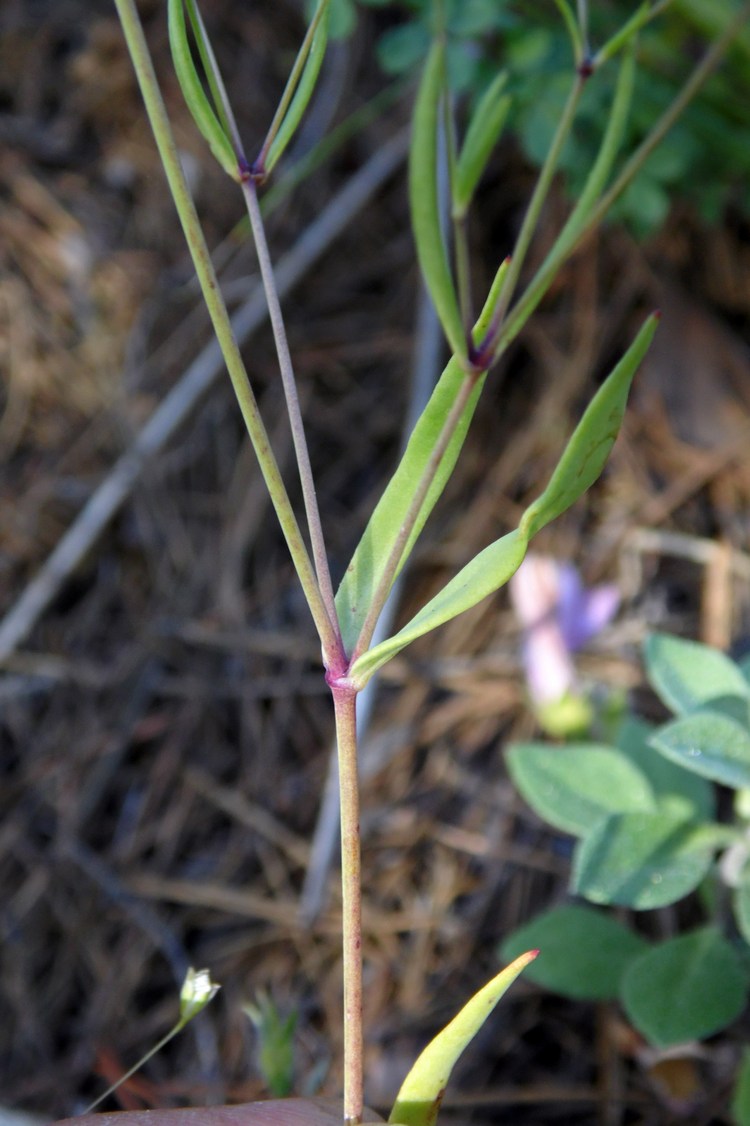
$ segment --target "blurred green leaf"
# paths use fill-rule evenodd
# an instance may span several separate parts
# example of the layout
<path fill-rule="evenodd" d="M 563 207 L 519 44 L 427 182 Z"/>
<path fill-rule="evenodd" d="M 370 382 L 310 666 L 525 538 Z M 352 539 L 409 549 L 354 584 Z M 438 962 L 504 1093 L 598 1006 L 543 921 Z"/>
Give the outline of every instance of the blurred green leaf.
<path fill-rule="evenodd" d="M 739 1016 L 746 1004 L 747 980 L 737 953 L 714 927 L 706 927 L 692 933 L 663 942 L 636 958 L 625 973 L 622 984 L 622 999 L 626 1013 L 635 1026 L 651 1043 L 660 1048 L 707 1037 L 724 1028 Z"/>
<path fill-rule="evenodd" d="M 271 1096 L 282 1098 L 289 1096 L 294 1086 L 294 1039 L 297 1021 L 297 1012 L 284 1016 L 271 996 L 265 992 L 260 992 L 254 1003 L 247 1003 L 241 1007 L 254 1026 L 258 1037 L 258 1064 Z"/>
<path fill-rule="evenodd" d="M 387 75 L 399 75 L 411 70 L 419 64 L 428 52 L 431 39 L 429 31 L 423 23 L 413 21 L 406 24 L 389 29 L 379 38 L 376 50 L 378 61 Z"/>
<path fill-rule="evenodd" d="M 472 997 L 458 1014 L 430 1043 L 419 1056 L 403 1083 L 388 1121 L 406 1126 L 434 1126 L 452 1069 L 465 1048 L 475 1036 L 508 988 L 522 971 L 538 955 L 535 950 L 521 955 Z"/>
<path fill-rule="evenodd" d="M 578 844 L 575 852 L 571 887 L 573 891 L 596 903 L 628 906 L 641 910 L 664 906 L 674 902 L 695 889 L 709 870 L 716 844 L 706 832 L 706 827 L 668 809 L 655 812 L 620 813 L 600 820 Z"/>
<path fill-rule="evenodd" d="M 650 738 L 651 745 L 662 754 L 691 772 L 736 789 L 750 786 L 750 733 L 746 726 L 719 712 L 706 710 L 686 715 L 659 728 Z"/>
<path fill-rule="evenodd" d="M 542 818 L 557 829 L 575 836 L 584 836 L 600 818 L 613 813 L 639 810 L 653 812 L 658 808 L 652 788 L 643 773 L 621 752 L 614 748 L 592 744 L 568 745 L 557 747 L 541 743 L 511 745 L 507 755 L 509 772 L 516 786 L 525 799 Z"/>
<path fill-rule="evenodd" d="M 648 741 L 655 730 L 653 726 L 634 716 L 627 716 L 621 725 L 616 742 L 619 747 L 647 778 L 660 805 L 664 808 L 668 806 L 698 820 L 712 820 L 715 815 L 715 790 L 707 780 L 684 769 L 655 751 Z"/>
<path fill-rule="evenodd" d="M 750 686 L 739 668 L 728 656 L 716 649 L 696 642 L 664 634 L 652 634 L 647 638 L 644 649 L 647 675 L 654 689 L 668 708 L 678 714 L 688 713 L 707 704 L 716 697 L 737 696 L 747 699 L 750 694 Z"/>
<path fill-rule="evenodd" d="M 541 986 L 577 1000 L 613 1000 L 618 996 L 623 974 L 634 958 L 645 951 L 650 944 L 609 915 L 583 905 L 569 904 L 544 913 L 513 933 L 502 945 L 502 956 L 509 959 L 530 948 L 540 948 L 540 956 L 529 966 L 526 977 Z"/>

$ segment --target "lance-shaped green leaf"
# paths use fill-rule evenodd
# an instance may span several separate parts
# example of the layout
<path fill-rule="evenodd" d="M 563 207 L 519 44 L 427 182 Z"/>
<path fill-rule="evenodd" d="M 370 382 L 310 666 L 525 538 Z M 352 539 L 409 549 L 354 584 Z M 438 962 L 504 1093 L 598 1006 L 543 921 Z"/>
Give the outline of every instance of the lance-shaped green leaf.
<path fill-rule="evenodd" d="M 178 80 L 187 105 L 198 128 L 207 142 L 215 158 L 230 177 L 239 181 L 240 173 L 237 155 L 229 137 L 205 93 L 193 59 L 185 17 L 184 0 L 168 0 L 168 28 L 171 51 Z"/>
<path fill-rule="evenodd" d="M 478 1032 L 503 995 L 519 974 L 538 954 L 537 949 L 522 954 L 479 991 L 421 1053 L 402 1085 L 388 1121 L 399 1126 L 434 1126 L 443 1096 L 454 1065 L 466 1047 Z"/>
<path fill-rule="evenodd" d="M 438 129 L 445 84 L 445 45 L 441 39 L 432 44 L 424 70 L 415 106 L 409 165 L 409 188 L 411 219 L 419 264 L 428 290 L 453 353 L 467 366 L 467 341 L 442 231 L 438 184 Z"/>
<path fill-rule="evenodd" d="M 570 440 L 543 494 L 524 512 L 520 526 L 521 532 L 529 539 L 548 523 L 570 507 L 598 478 L 613 446 L 620 428 L 632 380 L 652 340 L 658 324 L 658 314 L 648 318 L 628 350 L 595 395 Z"/>
<path fill-rule="evenodd" d="M 707 705 L 714 699 L 734 696 L 747 701 L 750 696 L 750 685 L 737 665 L 725 654 L 719 650 L 696 642 L 664 634 L 652 634 L 646 640 L 644 650 L 647 674 L 653 687 L 665 705 L 678 714 L 685 714 Z"/>
<path fill-rule="evenodd" d="M 506 120 L 511 100 L 509 96 L 503 96 L 502 91 L 507 81 L 507 72 L 500 72 L 484 93 L 474 112 L 457 162 L 454 186 L 454 197 L 452 203 L 454 217 L 459 219 L 465 216 L 477 185 L 485 169 L 491 154 L 498 141 Z"/>
<path fill-rule="evenodd" d="M 313 94 L 327 46 L 330 0 L 320 0 L 297 58 L 280 106 L 282 113 L 277 115 L 269 133 L 272 138 L 264 162 L 264 172 L 270 172 L 279 160 L 294 134 Z"/>
<path fill-rule="evenodd" d="M 401 461 L 378 502 L 344 575 L 336 597 L 336 604 L 345 649 L 351 653 L 358 638 L 374 594 L 428 464 L 432 452 L 466 377 L 457 360 L 453 357 L 446 367 L 412 433 Z M 438 467 L 402 554 L 399 569 L 408 557 L 426 521 L 452 472 L 461 449 L 486 377 L 482 375 L 477 381 Z M 507 260 L 499 269 L 474 332 L 475 339 L 479 339 L 491 320 L 508 266 Z"/>
<path fill-rule="evenodd" d="M 577 500 L 590 486 L 601 472 L 618 432 L 632 379 L 650 343 L 658 322 L 657 316 L 650 316 L 625 355 L 599 389 L 573 434 L 544 493 L 524 512 L 518 529 L 507 534 L 481 552 L 465 567 L 399 632 L 361 655 L 352 665 L 350 676 L 360 689 L 377 669 L 414 640 L 472 607 L 506 583 L 520 565 L 533 535 Z"/>
<path fill-rule="evenodd" d="M 696 774 L 736 789 L 750 787 L 750 735 L 746 725 L 720 712 L 707 710 L 680 717 L 658 729 L 650 738 L 649 743 L 664 756 Z"/>

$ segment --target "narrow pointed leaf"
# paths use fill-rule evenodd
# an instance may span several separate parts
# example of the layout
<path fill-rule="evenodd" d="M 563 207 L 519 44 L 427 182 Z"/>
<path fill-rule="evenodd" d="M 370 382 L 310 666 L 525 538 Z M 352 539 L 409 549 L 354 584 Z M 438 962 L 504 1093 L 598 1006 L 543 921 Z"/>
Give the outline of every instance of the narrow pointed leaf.
<path fill-rule="evenodd" d="M 328 0 L 320 0 L 311 27 L 313 39 L 309 43 L 309 51 L 297 85 L 287 111 L 269 148 L 265 163 L 265 172 L 270 172 L 282 155 L 297 129 L 314 91 L 327 46 L 330 4 Z"/>
<path fill-rule="evenodd" d="M 467 340 L 443 237 L 438 187 L 438 129 L 445 79 L 445 45 L 437 39 L 430 50 L 416 101 L 409 164 L 409 187 L 411 218 L 419 264 L 428 290 L 453 353 L 465 364 L 467 360 Z"/>
<path fill-rule="evenodd" d="M 524 513 L 519 527 L 480 552 L 399 632 L 361 655 L 352 666 L 349 674 L 360 689 L 378 669 L 408 644 L 473 606 L 505 584 L 520 565 L 533 535 L 578 499 L 599 475 L 617 435 L 631 382 L 655 331 L 659 319 L 653 315 L 647 321 L 626 354 L 596 394 L 571 438 L 546 490 Z M 366 609 L 367 602 L 359 600 L 366 591 L 360 583 L 358 591 L 351 582 L 343 585 L 336 599 L 347 641 L 349 624 Z M 392 535 L 398 506 L 391 501 L 385 510 Z M 367 542 L 372 556 L 377 557 L 372 538 L 372 521 L 367 533 Z M 357 562 L 368 578 L 366 567 L 372 568 L 371 561 L 361 555 Z M 410 495 L 416 484 L 406 478 L 404 484 Z M 420 431 L 420 438 L 430 440 L 426 427 Z M 422 462 L 426 461 L 429 451 L 422 448 Z M 423 418 L 430 412 L 437 390 Z M 453 378 L 460 378 L 460 371 L 455 370 Z M 450 364 L 440 384 L 451 370 Z"/>
<path fill-rule="evenodd" d="M 707 710 L 682 716 L 660 728 L 650 737 L 649 743 L 663 755 L 695 774 L 736 789 L 750 788 L 750 735 L 747 726 L 719 712 Z"/>
<path fill-rule="evenodd" d="M 228 138 L 232 138 L 232 127 L 229 120 L 226 107 L 228 103 L 226 92 L 214 53 L 209 40 L 198 8 L 195 0 L 184 0 L 193 34 L 199 53 L 203 69 L 213 101 L 213 106 L 223 132 Z"/>
<path fill-rule="evenodd" d="M 704 1038 L 724 1028 L 739 1016 L 746 1003 L 748 982 L 739 955 L 715 927 L 709 926 L 659 944 L 636 958 L 627 969 L 622 982 L 622 1001 L 628 1016 L 638 1030 L 655 1046 L 661 1048 Z"/>
<path fill-rule="evenodd" d="M 421 480 L 438 436 L 466 377 L 455 358 L 448 363 L 413 431 L 401 460 L 378 503 L 348 566 L 336 597 L 336 602 L 345 648 L 350 653 L 356 642 L 386 562 L 405 519 L 413 496 Z M 451 475 L 461 449 L 486 377 L 478 379 L 436 473 L 404 550 L 401 566 L 408 558 L 425 523 Z M 499 269 L 474 332 L 476 340 L 486 331 L 497 301 L 497 296 L 507 271 L 507 261 Z"/>
<path fill-rule="evenodd" d="M 221 167 L 236 181 L 239 177 L 238 159 L 232 144 L 205 93 L 194 63 L 188 37 L 184 8 L 184 0 L 168 0 L 168 26 L 170 45 L 176 73 L 184 98 L 196 124 Z"/>
<path fill-rule="evenodd" d="M 478 182 L 497 143 L 505 123 L 510 105 L 510 97 L 501 95 L 507 80 L 507 73 L 501 72 L 490 85 L 480 100 L 474 112 L 457 162 L 453 204 L 454 214 L 460 217 L 466 213 Z"/>
<path fill-rule="evenodd" d="M 516 529 L 483 550 L 465 567 L 398 633 L 367 651 L 351 666 L 350 675 L 359 688 L 363 687 L 375 672 L 398 652 L 413 641 L 462 613 L 505 584 L 518 568 L 525 555 L 527 542 Z"/>
<path fill-rule="evenodd" d="M 572 505 L 599 477 L 618 434 L 632 380 L 650 344 L 658 324 L 658 316 L 652 315 L 647 320 L 628 350 L 607 379 L 598 390 L 571 438 L 544 492 L 525 512 L 521 521 L 520 530 L 528 540 L 551 521 Z"/>
<path fill-rule="evenodd" d="M 537 955 L 539 951 L 534 950 L 522 954 L 476 994 L 450 1023 L 438 1034 L 419 1056 L 403 1083 L 389 1118 L 389 1123 L 405 1126 L 434 1126 L 444 1092 L 455 1064 L 465 1048 L 478 1032 L 503 995 L 519 974 Z"/>
<path fill-rule="evenodd" d="M 739 668 L 728 656 L 717 649 L 692 641 L 664 634 L 652 634 L 647 638 L 644 648 L 647 674 L 653 687 L 663 702 L 674 712 L 681 715 L 698 709 L 720 697 L 736 696 L 747 700 L 750 696 L 750 685 Z"/>

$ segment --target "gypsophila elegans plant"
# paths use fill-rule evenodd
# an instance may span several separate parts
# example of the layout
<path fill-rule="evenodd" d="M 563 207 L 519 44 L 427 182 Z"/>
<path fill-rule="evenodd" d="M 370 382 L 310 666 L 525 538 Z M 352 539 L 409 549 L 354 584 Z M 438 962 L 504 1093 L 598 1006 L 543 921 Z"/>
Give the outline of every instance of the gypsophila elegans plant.
<path fill-rule="evenodd" d="M 276 346 L 303 501 L 303 519 L 298 518 L 276 460 L 228 316 L 206 242 L 185 179 L 134 0 L 115 1 L 161 159 L 238 403 L 316 629 L 334 709 L 339 763 L 343 929 L 344 1123 L 353 1126 L 362 1122 L 364 1081 L 361 890 L 356 710 L 358 694 L 380 668 L 412 642 L 470 608 L 505 584 L 521 564 L 532 538 L 569 507 L 597 480 L 617 436 L 631 383 L 655 333 L 659 316 L 651 314 L 582 416 L 543 492 L 522 514 L 517 526 L 481 551 L 395 634 L 374 643 L 376 626 L 390 592 L 452 472 L 488 374 L 524 326 L 564 264 L 604 218 L 715 67 L 748 18 L 748 4 L 727 19 L 682 89 L 634 152 L 621 151 L 632 100 L 639 33 L 667 7 L 668 0 L 640 5 L 615 35 L 598 45 L 589 40 L 587 3 L 555 0 L 569 42 L 570 76 L 567 95 L 516 240 L 476 308 L 466 223 L 473 196 L 512 107 L 500 73 L 489 84 L 460 135 L 448 75 L 446 21 L 439 5 L 431 14 L 431 44 L 415 95 L 408 186 L 416 254 L 452 355 L 360 540 L 337 592 L 333 587 L 292 362 L 261 213 L 260 196 L 303 117 L 325 58 L 330 0 L 318 0 L 276 112 L 264 137 L 242 138 L 196 0 L 168 0 L 169 35 L 177 78 L 198 129 L 244 202 L 257 254 Z M 405 1126 L 433 1124 L 453 1063 L 518 973 L 537 956 L 534 948 L 523 952 L 468 1003 L 416 1062 L 396 1100 L 390 1121 Z M 523 265 L 577 117 L 583 93 L 605 67 L 617 69 L 617 77 L 599 145 L 570 214 L 540 267 L 521 287 Z M 447 149 L 451 238 L 443 233 L 438 186 L 439 137 Z"/>

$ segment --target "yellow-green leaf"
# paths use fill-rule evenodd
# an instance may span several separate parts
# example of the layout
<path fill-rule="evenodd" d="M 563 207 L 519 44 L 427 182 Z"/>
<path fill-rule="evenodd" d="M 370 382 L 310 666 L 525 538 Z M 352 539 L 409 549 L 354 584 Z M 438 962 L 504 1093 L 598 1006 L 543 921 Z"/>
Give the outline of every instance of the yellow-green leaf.
<path fill-rule="evenodd" d="M 431 1042 L 420 1055 L 402 1085 L 388 1121 L 393 1126 L 432 1126 L 436 1122 L 442 1098 L 453 1068 L 463 1051 L 480 1029 L 501 998 L 519 974 L 537 956 L 538 950 L 523 953 L 471 998 L 461 1011 Z"/>

